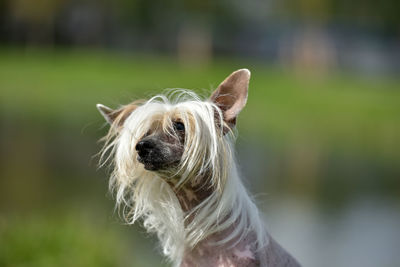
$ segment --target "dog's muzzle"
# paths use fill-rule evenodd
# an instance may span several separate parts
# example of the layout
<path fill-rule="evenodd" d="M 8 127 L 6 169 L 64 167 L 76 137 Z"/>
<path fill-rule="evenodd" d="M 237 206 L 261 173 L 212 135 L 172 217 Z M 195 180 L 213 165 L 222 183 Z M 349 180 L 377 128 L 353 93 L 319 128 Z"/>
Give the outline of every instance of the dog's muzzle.
<path fill-rule="evenodd" d="M 159 170 L 165 168 L 168 161 L 163 153 L 162 154 L 161 144 L 157 143 L 157 141 L 152 139 L 145 139 L 138 142 L 135 147 L 138 155 L 137 160 L 144 165 L 145 169 L 153 171 Z"/>
<path fill-rule="evenodd" d="M 176 167 L 179 163 L 182 156 L 183 151 L 183 147 L 177 139 L 171 139 L 163 138 L 159 136 L 149 136 L 142 139 L 137 142 L 135 148 L 137 152 L 137 160 L 144 165 L 144 168 L 151 171 L 165 170 L 170 169 Z"/>

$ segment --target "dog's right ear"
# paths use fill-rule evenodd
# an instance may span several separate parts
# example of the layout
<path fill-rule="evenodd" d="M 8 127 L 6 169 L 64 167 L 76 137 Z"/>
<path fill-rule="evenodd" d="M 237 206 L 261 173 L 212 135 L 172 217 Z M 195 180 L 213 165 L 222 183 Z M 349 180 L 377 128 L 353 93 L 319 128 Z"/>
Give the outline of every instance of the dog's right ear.
<path fill-rule="evenodd" d="M 101 115 L 102 115 L 107 122 L 111 125 L 115 119 L 118 115 L 117 114 L 116 115 L 114 110 L 106 106 L 101 104 L 97 104 L 96 106 Z"/>
<path fill-rule="evenodd" d="M 97 104 L 96 106 L 99 111 L 101 114 L 110 125 L 116 124 L 121 126 L 126 119 L 137 107 L 137 105 L 130 104 L 130 105 L 125 106 L 118 109 L 114 110 L 106 106 L 101 104 Z"/>

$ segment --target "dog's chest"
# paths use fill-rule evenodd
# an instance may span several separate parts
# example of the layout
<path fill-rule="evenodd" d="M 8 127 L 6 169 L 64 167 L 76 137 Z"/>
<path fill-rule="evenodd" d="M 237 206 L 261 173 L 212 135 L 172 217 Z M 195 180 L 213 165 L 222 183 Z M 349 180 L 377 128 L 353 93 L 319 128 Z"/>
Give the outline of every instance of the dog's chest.
<path fill-rule="evenodd" d="M 245 238 L 233 247 L 212 245 L 212 242 L 216 242 L 215 237 L 212 237 L 204 241 L 199 244 L 191 251 L 185 254 L 181 267 L 229 267 L 244 267 L 246 266 L 251 267 L 260 266 L 260 262 L 254 248 L 249 239 Z M 219 240 L 222 237 L 218 237 Z"/>
<path fill-rule="evenodd" d="M 254 243 L 254 236 L 250 234 L 234 246 L 230 246 L 231 243 L 220 246 L 213 245 L 213 243 L 222 240 L 230 234 L 233 231 L 235 226 L 233 225 L 221 233 L 217 233 L 200 242 L 195 248 L 190 251 L 186 251 L 182 262 L 181 267 L 246 267 L 261 266 L 255 252 Z M 191 183 L 193 184 L 182 187 L 180 190 L 176 191 L 177 197 L 182 207 L 183 211 L 187 212 L 206 199 L 212 192 L 209 187 Z M 186 223 L 190 222 L 192 218 L 189 217 Z"/>

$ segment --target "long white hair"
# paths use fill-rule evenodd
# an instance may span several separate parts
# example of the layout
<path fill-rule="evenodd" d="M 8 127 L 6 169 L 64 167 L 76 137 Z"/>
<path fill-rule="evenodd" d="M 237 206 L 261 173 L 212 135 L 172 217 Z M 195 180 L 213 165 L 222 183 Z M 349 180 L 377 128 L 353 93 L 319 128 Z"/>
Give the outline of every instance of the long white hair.
<path fill-rule="evenodd" d="M 213 234 L 226 230 L 234 225 L 233 229 L 222 240 L 218 240 L 214 245 L 235 244 L 251 233 L 256 236 L 256 248 L 263 248 L 268 242 L 264 226 L 255 205 L 241 182 L 235 162 L 233 146 L 235 135 L 232 130 L 224 132 L 225 123 L 222 111 L 210 100 L 203 100 L 189 90 L 176 90 L 164 95 L 158 95 L 145 102 L 130 104 L 121 108 L 130 114 L 120 113 L 117 119 L 113 121 L 109 132 L 105 139 L 105 143 L 101 156 L 102 165 L 109 160 L 114 168 L 109 182 L 111 190 L 115 192 L 117 205 L 127 223 L 131 224 L 142 218 L 144 226 L 148 232 L 156 233 L 160 241 L 163 252 L 177 267 L 181 262 L 185 251 L 193 248 L 201 241 Z M 185 135 L 184 152 L 179 165 L 174 172 L 166 175 L 146 170 L 137 160 L 136 144 L 155 124 L 167 131 L 177 117 L 183 122 L 186 130 Z M 198 205 L 188 211 L 184 212 L 175 193 L 173 186 L 178 187 L 206 175 L 205 186 L 212 187 L 212 193 Z M 174 179 L 173 184 L 167 182 Z"/>

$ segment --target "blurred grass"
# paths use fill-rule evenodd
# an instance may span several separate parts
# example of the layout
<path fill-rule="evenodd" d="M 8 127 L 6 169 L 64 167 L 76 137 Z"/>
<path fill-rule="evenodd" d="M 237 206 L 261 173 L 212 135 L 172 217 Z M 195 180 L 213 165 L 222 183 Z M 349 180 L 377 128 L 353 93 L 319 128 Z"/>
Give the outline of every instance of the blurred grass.
<path fill-rule="evenodd" d="M 163 89 L 177 87 L 194 89 L 205 88 L 201 93 L 208 92 L 233 70 L 245 66 L 253 70 L 248 105 L 240 118 L 239 130 L 263 137 L 267 136 L 272 139 L 272 143 L 292 141 L 296 142 L 302 138 L 333 147 L 348 147 L 353 150 L 392 160 L 396 160 L 400 155 L 400 81 L 393 78 L 362 79 L 336 73 L 325 77 L 313 79 L 258 64 L 234 61 L 218 60 L 212 66 L 205 68 L 184 68 L 171 58 L 125 54 L 109 54 L 97 51 L 29 51 L 2 49 L 0 53 L 0 81 L 2 109 L 8 111 L 45 119 L 71 121 L 80 125 L 98 118 L 94 105 L 98 102 L 113 106 L 135 99 L 158 93 Z"/>
<path fill-rule="evenodd" d="M 65 217 L 53 218 L 36 216 L 35 218 L 30 218 L 28 223 L 23 219 L 16 219 L 3 222 L 0 228 L 0 266 L 40 266 L 44 267 L 49 266 L 80 266 L 84 267 L 93 266 L 122 266 L 123 251 L 121 242 L 117 242 L 116 238 L 109 230 L 98 226 L 83 222 L 79 222 L 75 219 Z M 102 233 L 100 238 L 98 233 Z"/>
<path fill-rule="evenodd" d="M 158 93 L 163 89 L 177 87 L 194 89 L 205 88 L 197 91 L 206 94 L 236 68 L 248 67 L 252 72 L 248 105 L 240 117 L 239 128 L 242 133 L 254 135 L 271 143 L 289 147 L 296 143 L 309 141 L 328 149 L 342 149 L 397 163 L 400 153 L 400 80 L 393 78 L 359 78 L 343 73 L 335 73 L 322 77 L 309 77 L 251 62 L 218 59 L 210 66 L 202 68 L 188 68 L 180 65 L 174 60 L 168 57 L 125 54 L 111 54 L 99 51 L 71 50 L 56 50 L 52 51 L 36 50 L 17 50 L 2 48 L 0 52 L 0 96 L 2 108 L 5 112 L 18 113 L 29 118 L 69 122 L 80 126 L 99 119 L 94 106 L 98 102 L 113 106 Z"/>
<path fill-rule="evenodd" d="M 153 262 L 147 252 L 143 255 L 143 245 L 139 243 L 133 244 L 127 241 L 134 236 L 124 237 L 122 232 L 117 230 L 116 225 L 107 225 L 102 218 L 96 222 L 93 216 L 76 211 L 66 211 L 62 214 L 46 213 L 47 214 L 38 213 L 27 216 L 9 216 L 7 220 L 0 219 L 0 266 L 7 267 L 21 267 L 25 266 L 36 267 L 51 267 L 55 266 L 64 267 L 89 267 L 93 266 L 100 267 L 129 266 L 152 266 L 159 265 L 160 259 L 156 256 Z"/>

